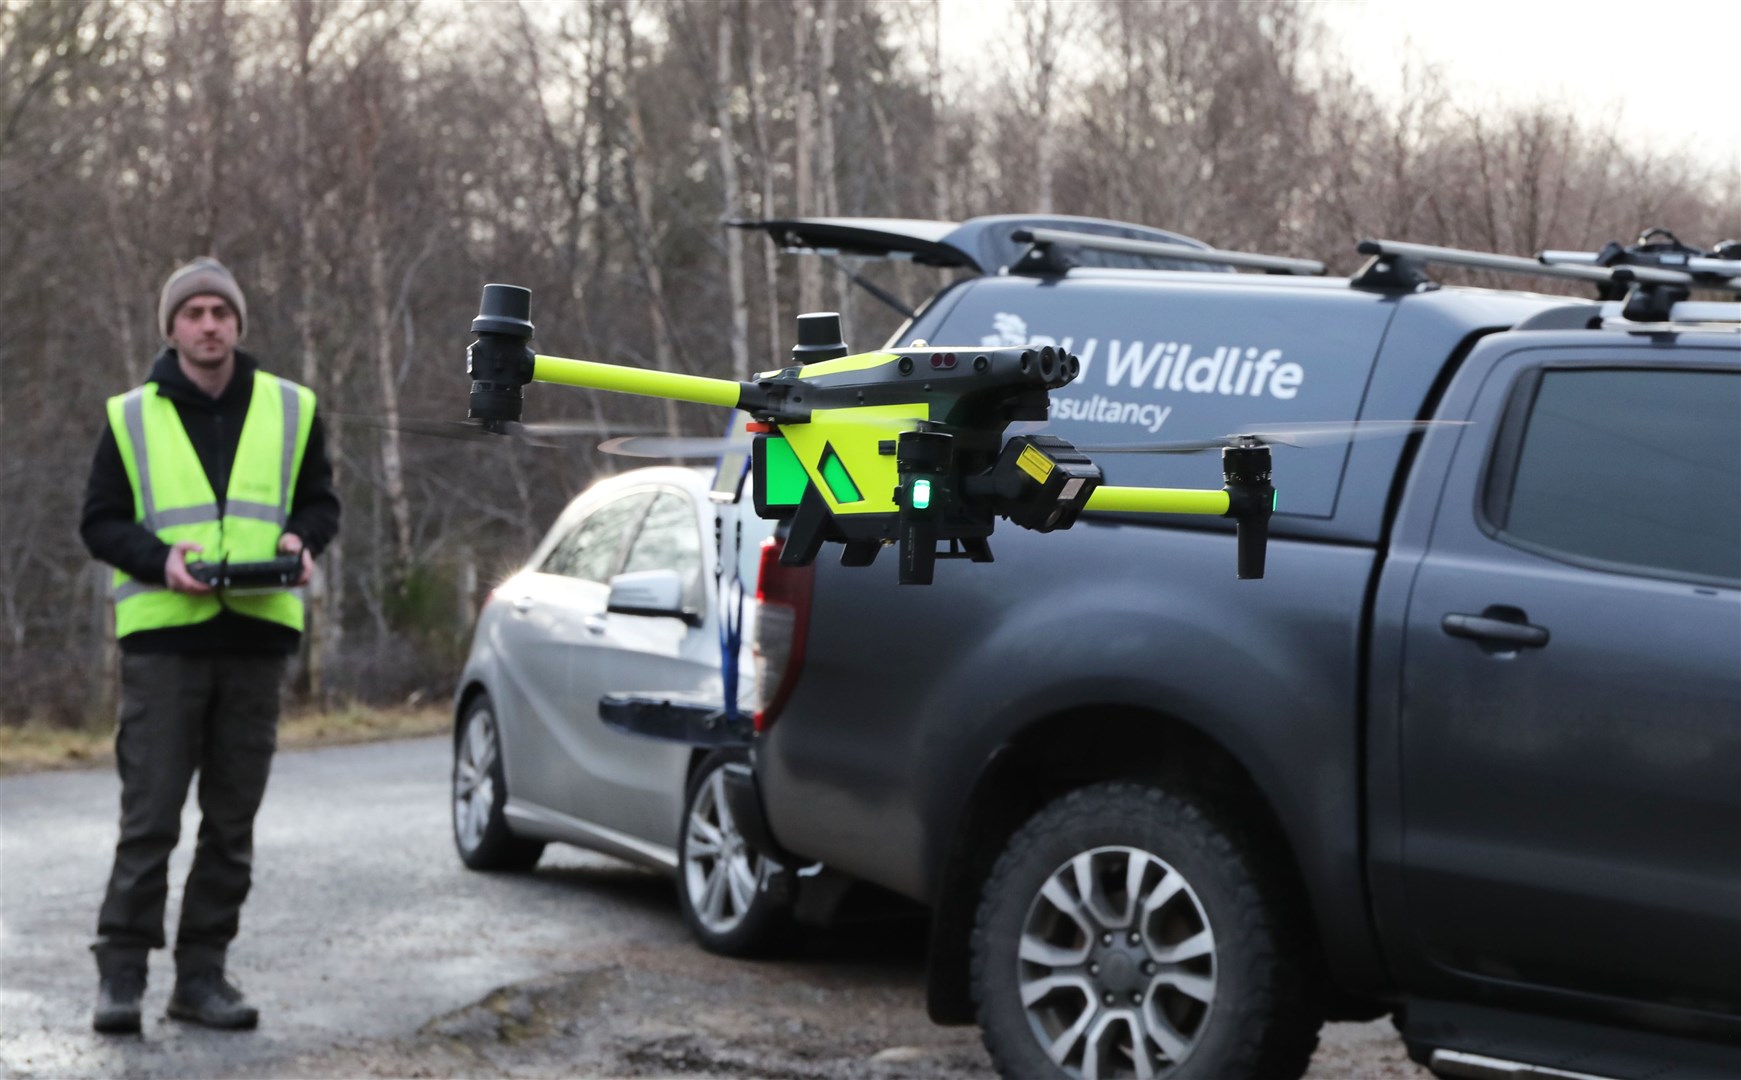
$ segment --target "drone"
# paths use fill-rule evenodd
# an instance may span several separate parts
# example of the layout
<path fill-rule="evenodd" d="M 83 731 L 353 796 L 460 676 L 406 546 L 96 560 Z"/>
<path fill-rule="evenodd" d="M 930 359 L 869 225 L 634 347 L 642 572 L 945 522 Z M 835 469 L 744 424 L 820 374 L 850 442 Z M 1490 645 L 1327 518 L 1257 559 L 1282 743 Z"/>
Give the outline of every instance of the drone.
<path fill-rule="evenodd" d="M 1277 503 L 1271 480 L 1271 444 L 1301 445 L 1425 429 L 1428 421 L 1377 421 L 1306 425 L 1191 442 L 1079 448 L 1052 434 L 1009 434 L 1009 428 L 1045 422 L 1051 393 L 1080 374 L 1080 358 L 1054 347 L 909 347 L 849 355 L 836 313 L 800 315 L 794 364 L 738 381 L 543 355 L 531 349 L 530 289 L 507 284 L 486 284 L 466 356 L 471 384 L 467 425 L 482 432 L 513 434 L 530 426 L 521 424 L 524 386 L 538 382 L 718 406 L 747 413 L 755 512 L 787 526 L 780 561 L 787 566 L 810 565 L 826 542 L 842 545 L 842 565 L 870 566 L 884 546 L 897 546 L 900 584 L 931 584 L 937 558 L 992 562 L 989 539 L 999 518 L 1040 533 L 1069 529 L 1084 510 L 1219 516 L 1235 522 L 1239 579 L 1263 578 L 1270 520 Z M 1109 486 L 1090 453 L 1192 453 L 1220 449 L 1224 484 L 1219 490 Z M 683 456 L 658 440 L 617 439 L 600 448 L 644 456 Z"/>

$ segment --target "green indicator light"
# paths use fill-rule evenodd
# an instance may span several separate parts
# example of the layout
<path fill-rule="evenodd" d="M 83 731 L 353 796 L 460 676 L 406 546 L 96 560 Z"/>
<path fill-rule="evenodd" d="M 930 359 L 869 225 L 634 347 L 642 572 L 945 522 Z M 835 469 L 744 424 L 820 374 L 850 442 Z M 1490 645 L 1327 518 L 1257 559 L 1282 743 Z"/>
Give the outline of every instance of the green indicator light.
<path fill-rule="evenodd" d="M 930 506 L 932 485 L 930 480 L 921 478 L 914 481 L 911 491 L 911 504 L 914 509 L 926 509 Z"/>
<path fill-rule="evenodd" d="M 1279 502 L 1279 492 L 1272 491 L 1272 512 L 1274 512 Z"/>

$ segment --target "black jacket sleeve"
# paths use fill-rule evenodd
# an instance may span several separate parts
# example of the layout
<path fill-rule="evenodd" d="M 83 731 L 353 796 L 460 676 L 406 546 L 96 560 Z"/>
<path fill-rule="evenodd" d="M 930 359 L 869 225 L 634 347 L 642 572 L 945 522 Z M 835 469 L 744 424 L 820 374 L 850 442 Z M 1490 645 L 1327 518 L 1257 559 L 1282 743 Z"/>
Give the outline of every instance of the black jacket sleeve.
<path fill-rule="evenodd" d="M 332 468 L 326 453 L 323 422 L 317 408 L 312 420 L 308 439 L 293 494 L 285 532 L 298 535 L 312 556 L 318 557 L 337 534 L 340 515 L 340 504 L 333 486 Z"/>
<path fill-rule="evenodd" d="M 162 585 L 170 547 L 135 520 L 136 508 L 132 490 L 112 429 L 105 423 L 95 453 L 80 524 L 81 537 L 92 556 L 145 583 Z"/>

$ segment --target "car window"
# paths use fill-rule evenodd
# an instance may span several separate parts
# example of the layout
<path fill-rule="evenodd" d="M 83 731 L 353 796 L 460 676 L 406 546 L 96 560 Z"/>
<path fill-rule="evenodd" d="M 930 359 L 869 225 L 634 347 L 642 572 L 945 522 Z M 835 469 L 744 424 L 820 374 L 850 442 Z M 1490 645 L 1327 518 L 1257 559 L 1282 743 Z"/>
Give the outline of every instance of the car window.
<path fill-rule="evenodd" d="M 1137 279 L 1041 280 L 1014 276 L 974 281 L 934 327 L 924 319 L 906 332 L 903 346 L 918 332 L 935 345 L 1058 345 L 1080 356 L 1084 371 L 1071 385 L 1052 393 L 1048 431 L 1083 447 L 1200 439 L 1302 421 L 1337 421 L 1357 418 L 1390 310 L 1368 294 L 1278 290 L 1259 299 L 1214 288 L 1159 290 Z M 1324 517 L 1333 514 L 1346 455 L 1345 447 L 1297 448 L 1278 445 L 1272 452 L 1280 512 Z M 1219 489 L 1223 481 L 1217 454 L 1111 455 L 1096 459 L 1109 484 Z"/>
<path fill-rule="evenodd" d="M 539 568 L 540 572 L 604 583 L 614 572 L 625 540 L 653 497 L 653 493 L 644 491 L 629 494 L 604 503 L 579 521 L 556 545 Z"/>
<path fill-rule="evenodd" d="M 658 495 L 635 538 L 621 572 L 669 569 L 678 571 L 684 583 L 685 606 L 700 607 L 703 564 L 702 541 L 697 525 L 693 505 L 686 497 L 666 490 Z"/>
<path fill-rule="evenodd" d="M 1507 538 L 1550 551 L 1671 576 L 1741 580 L 1741 374 L 1704 371 L 1587 369 L 1543 372 L 1528 415 L 1500 528 Z"/>

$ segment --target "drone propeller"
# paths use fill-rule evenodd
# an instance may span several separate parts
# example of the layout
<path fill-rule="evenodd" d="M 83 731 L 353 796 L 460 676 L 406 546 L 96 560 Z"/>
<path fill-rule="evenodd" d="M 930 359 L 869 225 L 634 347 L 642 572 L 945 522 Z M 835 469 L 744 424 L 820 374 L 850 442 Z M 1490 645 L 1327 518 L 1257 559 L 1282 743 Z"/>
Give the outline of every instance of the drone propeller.
<path fill-rule="evenodd" d="M 589 421 L 553 421 L 525 423 L 517 421 L 441 420 L 402 417 L 397 420 L 371 415 L 336 412 L 334 416 L 384 430 L 395 430 L 405 433 L 472 441 L 496 439 L 505 436 L 535 445 L 552 446 L 557 444 L 542 441 L 547 439 L 571 437 L 598 437 L 652 429 Z"/>
<path fill-rule="evenodd" d="M 732 450 L 744 450 L 748 444 L 745 440 L 730 437 L 642 436 L 609 439 L 599 445 L 600 452 L 627 457 L 656 458 L 703 459 L 717 457 Z M 854 418 L 851 422 L 854 427 L 885 430 L 892 435 L 926 428 L 931 422 L 911 417 L 873 417 Z M 1017 427 L 1027 425 L 1011 425 L 1012 434 Z"/>
<path fill-rule="evenodd" d="M 1206 439 L 1156 443 L 1077 447 L 1079 451 L 1090 454 L 1129 453 L 1154 454 L 1188 454 L 1233 447 L 1265 445 L 1282 445 L 1304 447 L 1341 444 L 1373 438 L 1401 436 L 1441 428 L 1464 426 L 1469 422 L 1439 420 L 1417 421 L 1370 420 L 1366 421 L 1303 422 L 1284 427 L 1260 430 Z"/>
<path fill-rule="evenodd" d="M 612 438 L 599 444 L 598 449 L 603 453 L 626 457 L 655 458 L 701 459 L 719 457 L 730 449 L 743 447 L 745 444 L 726 438 L 717 437 L 651 436 Z"/>

